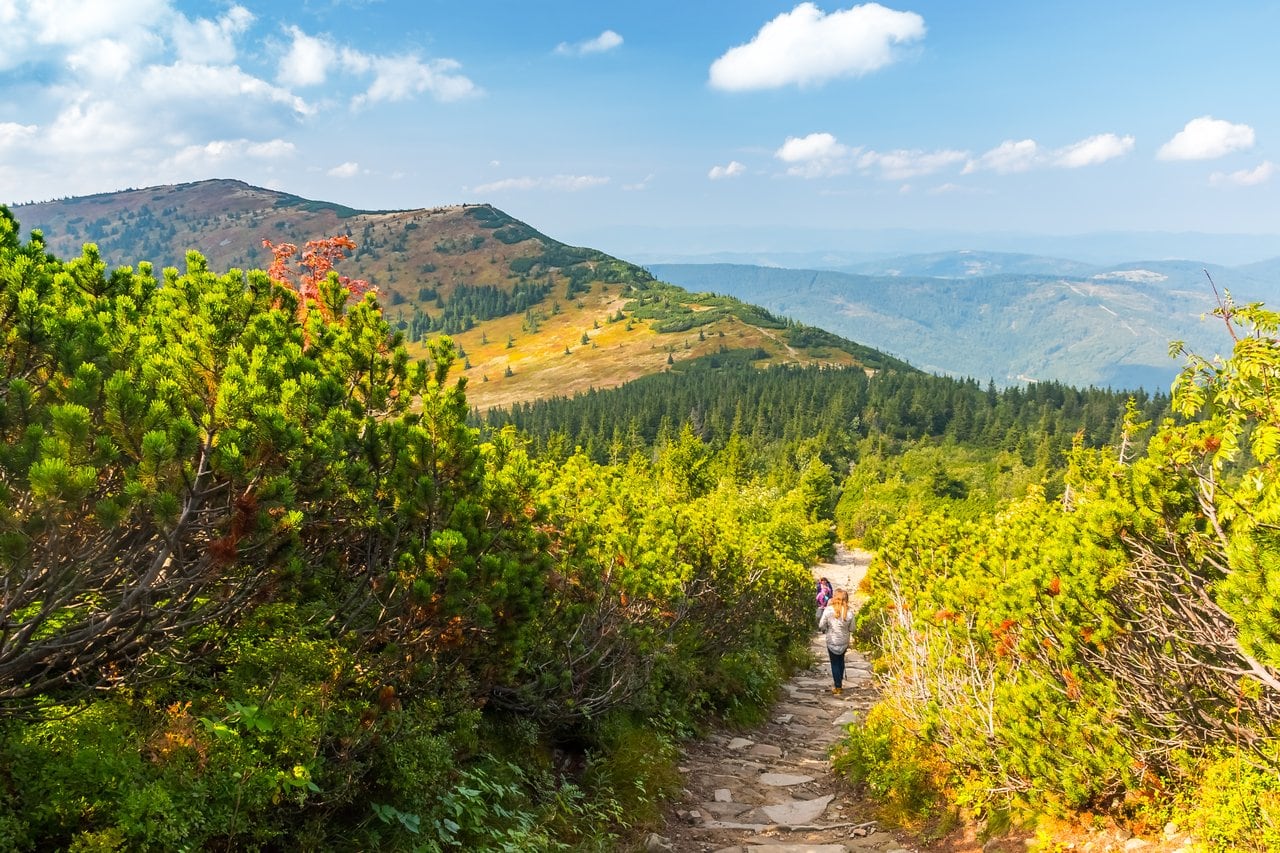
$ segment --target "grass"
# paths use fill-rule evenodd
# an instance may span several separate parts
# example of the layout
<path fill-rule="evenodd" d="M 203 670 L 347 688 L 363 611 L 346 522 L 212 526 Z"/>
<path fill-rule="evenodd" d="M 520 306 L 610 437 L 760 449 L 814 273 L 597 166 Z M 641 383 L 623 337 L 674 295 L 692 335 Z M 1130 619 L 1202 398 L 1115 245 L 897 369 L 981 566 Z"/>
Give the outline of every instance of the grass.
<path fill-rule="evenodd" d="M 813 363 L 819 360 L 787 346 L 784 332 L 751 326 L 734 317 L 725 317 L 699 329 L 673 333 L 656 333 L 649 321 L 626 321 L 608 320 L 627 305 L 620 286 L 594 283 L 590 293 L 577 297 L 582 306 L 560 299 L 561 313 L 551 313 L 552 296 L 536 308 L 544 315 L 535 334 L 522 330 L 523 314 L 493 319 L 453 337 L 466 353 L 472 368 L 464 369 L 460 358 L 454 374 L 468 377 L 468 400 L 480 411 L 529 400 L 615 387 L 637 378 L 668 369 L 668 355 L 674 364 L 717 353 L 721 350 L 762 349 L 768 356 L 756 363 L 761 366 L 777 363 Z M 843 352 L 834 352 L 821 363 L 847 365 L 854 359 Z M 508 336 L 515 339 L 515 347 L 507 348 Z M 582 344 L 584 332 L 591 342 Z M 505 376 L 508 366 L 513 375 Z"/>

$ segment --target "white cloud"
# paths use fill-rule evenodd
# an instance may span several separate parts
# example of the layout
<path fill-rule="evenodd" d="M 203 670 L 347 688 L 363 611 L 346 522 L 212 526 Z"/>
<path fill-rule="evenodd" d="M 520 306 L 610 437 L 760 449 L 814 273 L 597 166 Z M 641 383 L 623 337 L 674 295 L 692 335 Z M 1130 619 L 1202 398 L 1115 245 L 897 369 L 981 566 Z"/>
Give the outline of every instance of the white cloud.
<path fill-rule="evenodd" d="M 349 161 L 343 163 L 328 170 L 326 174 L 331 177 L 346 178 L 351 178 L 357 176 L 361 170 L 359 164 L 353 161 Z"/>
<path fill-rule="evenodd" d="M 154 99 L 208 107 L 212 104 L 221 104 L 228 101 L 249 100 L 281 105 L 301 116 L 312 114 L 316 110 L 304 100 L 286 89 L 274 86 L 233 66 L 218 66 L 179 62 L 169 66 L 150 65 L 142 74 L 139 80 L 140 91 Z"/>
<path fill-rule="evenodd" d="M 964 175 L 979 171 L 993 171 L 1003 174 L 1027 171 L 1042 162 L 1042 156 L 1038 145 L 1034 140 L 1026 139 L 1019 141 L 1006 140 L 996 147 L 984 153 L 975 159 L 969 160 L 963 170 Z"/>
<path fill-rule="evenodd" d="M 280 159 L 293 155 L 297 151 L 294 143 L 278 138 L 263 142 L 251 143 L 246 140 L 245 152 L 248 156 L 260 159 Z"/>
<path fill-rule="evenodd" d="M 631 192 L 644 191 L 648 189 L 649 184 L 655 176 L 652 172 L 642 180 L 638 182 L 630 184 L 625 184 L 621 186 L 622 190 Z"/>
<path fill-rule="evenodd" d="M 0 122 L 0 149 L 15 147 L 33 140 L 38 132 L 38 125 L 26 125 L 10 122 Z"/>
<path fill-rule="evenodd" d="M 712 180 L 717 180 L 739 176 L 745 172 L 746 166 L 735 160 L 724 166 L 717 165 L 712 167 L 708 174 L 708 178 Z"/>
<path fill-rule="evenodd" d="M 749 43 L 732 48 L 711 64 L 709 82 L 712 87 L 728 91 L 741 91 L 778 88 L 794 84 L 803 86 L 818 85 L 835 78 L 860 76 L 882 68 L 900 58 L 899 46 L 920 40 L 925 34 L 924 19 L 916 13 L 894 11 L 874 2 L 827 14 L 810 2 L 805 2 L 767 22 Z"/>
<path fill-rule="evenodd" d="M 1074 168 L 1095 165 L 1123 156 L 1133 150 L 1136 140 L 1131 136 L 1122 136 L 1112 133 L 1095 135 L 1056 149 L 1045 150 L 1033 139 L 1005 141 L 976 158 L 968 160 L 962 174 L 970 174 L 981 171 L 991 171 L 1001 174 L 1018 173 L 1045 167 Z"/>
<path fill-rule="evenodd" d="M 369 54 L 347 47 L 341 47 L 326 36 L 311 36 L 295 26 L 289 29 L 291 41 L 288 51 L 280 59 L 277 70 L 277 80 L 284 85 L 299 86 L 316 86 L 326 82 L 330 74 L 340 70 L 350 77 L 374 76 L 365 90 L 351 99 L 351 104 L 355 109 L 379 102 L 403 101 L 424 92 L 445 103 L 480 94 L 481 90 L 467 76 L 457 73 L 461 66 L 457 61 L 447 58 L 424 60 L 412 54 L 394 55 Z"/>
<path fill-rule="evenodd" d="M 145 143 L 147 130 L 136 118 L 109 101 L 74 102 L 60 112 L 44 136 L 44 141 L 53 151 L 80 156 L 132 149 Z"/>
<path fill-rule="evenodd" d="M 141 61 L 142 57 L 133 45 L 124 41 L 112 39 L 102 39 L 87 44 L 79 49 L 69 52 L 65 58 L 66 68 L 83 74 L 92 81 L 98 81 L 108 85 L 125 79 Z"/>
<path fill-rule="evenodd" d="M 277 71 L 277 81 L 285 85 L 298 86 L 311 86 L 325 83 L 330 67 L 337 61 L 338 49 L 328 40 L 306 34 L 295 25 L 288 29 L 292 40 L 288 50 L 279 60 Z"/>
<path fill-rule="evenodd" d="M 1268 182 L 1276 171 L 1275 165 L 1270 161 L 1264 161 L 1252 170 L 1240 170 L 1228 173 L 1219 171 L 1211 174 L 1209 180 L 1211 186 L 1228 187 L 1241 187 L 1256 186 Z"/>
<path fill-rule="evenodd" d="M 38 44 L 68 47 L 87 44 L 102 39 L 149 30 L 158 21 L 168 20 L 172 14 L 169 0 L 115 0 L 109 3 L 98 0 L 31 0 L 9 4 L 16 11 L 14 18 L 25 21 L 26 35 Z"/>
<path fill-rule="evenodd" d="M 1129 153 L 1134 147 L 1135 141 L 1133 136 L 1120 137 L 1110 132 L 1090 137 L 1055 151 L 1052 157 L 1053 164 L 1065 168 L 1075 168 L 1102 163 Z"/>
<path fill-rule="evenodd" d="M 468 78 L 454 72 L 462 66 L 453 59 L 437 59 L 424 61 L 410 55 L 370 58 L 369 65 L 376 77 L 366 91 L 352 100 L 353 107 L 361 107 L 369 103 L 406 100 L 414 95 L 427 92 L 439 101 L 449 102 L 480 94 L 480 89 Z"/>
<path fill-rule="evenodd" d="M 1188 122 L 1180 132 L 1158 150 L 1157 158 L 1163 160 L 1193 160 L 1214 159 L 1235 151 L 1251 149 L 1255 142 L 1255 133 L 1252 127 L 1244 124 L 1237 124 L 1203 115 Z"/>
<path fill-rule="evenodd" d="M 868 151 L 858 156 L 858 166 L 863 169 L 877 169 L 883 178 L 890 180 L 904 180 L 909 178 L 931 174 L 958 163 L 965 162 L 969 156 L 968 152 L 946 149 L 929 152 L 917 150 L 898 150 L 887 152 Z"/>
<path fill-rule="evenodd" d="M 560 55 L 579 56 L 606 52 L 615 49 L 623 44 L 623 38 L 613 30 L 605 30 L 595 38 L 573 43 L 562 42 L 555 48 L 555 52 Z"/>
<path fill-rule="evenodd" d="M 787 174 L 807 178 L 827 177 L 847 173 L 852 168 L 852 158 L 861 150 L 851 148 L 838 142 L 831 133 L 811 133 L 804 137 L 788 137 L 784 143 L 774 154 L 775 158 L 789 164 Z"/>
<path fill-rule="evenodd" d="M 236 37 L 246 32 L 255 19 L 254 15 L 242 6 L 236 5 L 215 20 L 201 18 L 191 21 L 180 13 L 175 16 L 172 32 L 174 45 L 181 59 L 197 63 L 235 63 L 237 52 L 235 42 Z"/>
<path fill-rule="evenodd" d="M 481 193 L 512 191 L 550 190 L 574 192 L 606 184 L 610 178 L 595 176 L 556 175 L 548 177 L 528 177 L 510 178 L 483 184 L 472 188 L 474 192 Z"/>
<path fill-rule="evenodd" d="M 293 155 L 297 149 L 293 143 L 278 139 L 262 142 L 255 142 L 243 138 L 230 140 L 213 140 L 203 144 L 185 146 L 161 165 L 166 170 L 199 170 L 244 159 L 267 160 L 279 160 Z"/>

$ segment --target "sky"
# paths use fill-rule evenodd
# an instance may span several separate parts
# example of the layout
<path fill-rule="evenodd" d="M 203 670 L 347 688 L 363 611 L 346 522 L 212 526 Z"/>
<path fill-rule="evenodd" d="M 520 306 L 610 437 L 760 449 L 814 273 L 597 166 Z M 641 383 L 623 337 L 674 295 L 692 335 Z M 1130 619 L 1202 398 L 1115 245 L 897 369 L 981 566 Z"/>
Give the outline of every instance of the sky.
<path fill-rule="evenodd" d="M 736 0 L 485 0 L 305 0 L 301 2 L 158 0 L 0 0 L 0 203 L 15 203 L 225 177 L 361 209 L 404 209 L 486 201 L 560 240 L 622 254 L 820 247 L 846 232 L 903 229 L 950 233 L 1078 235 L 1113 231 L 1280 235 L 1279 2 L 943 0 L 857 4 Z"/>

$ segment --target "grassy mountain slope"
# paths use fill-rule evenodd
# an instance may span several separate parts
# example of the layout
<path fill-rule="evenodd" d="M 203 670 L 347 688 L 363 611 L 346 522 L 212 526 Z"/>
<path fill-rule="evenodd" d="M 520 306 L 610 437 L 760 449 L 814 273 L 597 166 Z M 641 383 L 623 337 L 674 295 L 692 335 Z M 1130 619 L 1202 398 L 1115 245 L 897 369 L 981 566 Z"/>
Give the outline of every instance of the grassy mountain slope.
<path fill-rule="evenodd" d="M 16 206 L 14 210 L 24 230 L 41 229 L 52 252 L 66 258 L 78 254 L 83 243 L 95 243 L 110 266 L 132 265 L 141 260 L 182 268 L 186 250 L 199 250 L 214 269 L 265 268 L 272 259 L 262 240 L 294 243 L 348 233 L 359 247 L 339 268 L 344 274 L 373 283 L 389 318 L 421 349 L 427 336 L 450 333 L 463 351 L 457 369 L 469 377 L 469 398 L 479 408 L 616 385 L 693 358 L 746 349 L 759 365 L 782 363 L 908 368 L 903 362 L 816 329 L 804 329 L 730 297 L 693 293 L 657 281 L 643 269 L 594 250 L 565 245 L 486 204 L 397 211 L 363 211 L 255 187 L 234 180 L 212 180 Z"/>
<path fill-rule="evenodd" d="M 1201 285 L 1195 286 L 1185 262 L 1126 266 L 1086 275 L 1024 273 L 947 278 L 913 275 L 869 276 L 820 271 L 725 265 L 653 265 L 654 274 L 689 288 L 726 293 L 803 322 L 821 322 L 825 328 L 901 357 L 926 370 L 1005 383 L 1051 379 L 1084 386 L 1167 388 L 1180 363 L 1168 356 L 1170 340 L 1184 340 L 1198 352 L 1210 354 L 1225 345 L 1221 325 L 1203 316 L 1214 307 L 1213 294 L 1200 270 Z"/>

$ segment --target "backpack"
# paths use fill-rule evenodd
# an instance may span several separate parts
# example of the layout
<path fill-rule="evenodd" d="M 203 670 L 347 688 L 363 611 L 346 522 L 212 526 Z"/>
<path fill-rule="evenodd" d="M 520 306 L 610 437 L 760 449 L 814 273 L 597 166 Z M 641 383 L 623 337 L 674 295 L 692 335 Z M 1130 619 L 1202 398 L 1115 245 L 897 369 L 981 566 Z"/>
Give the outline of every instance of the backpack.
<path fill-rule="evenodd" d="M 829 586 L 826 586 L 819 584 L 815 599 L 818 606 L 821 607 L 825 607 L 833 596 Z"/>

